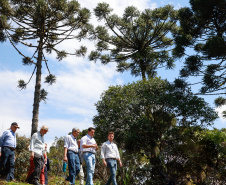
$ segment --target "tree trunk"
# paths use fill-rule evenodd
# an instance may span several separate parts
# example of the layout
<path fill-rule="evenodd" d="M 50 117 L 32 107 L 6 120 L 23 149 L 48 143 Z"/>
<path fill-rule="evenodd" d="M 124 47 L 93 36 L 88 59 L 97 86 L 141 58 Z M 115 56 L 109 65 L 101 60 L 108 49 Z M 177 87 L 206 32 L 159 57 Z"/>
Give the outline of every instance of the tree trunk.
<path fill-rule="evenodd" d="M 39 109 L 40 97 L 41 81 L 41 77 L 42 61 L 42 51 L 43 39 L 40 39 L 38 51 L 38 57 L 36 67 L 37 67 L 36 74 L 36 80 L 34 96 L 33 113 L 32 121 L 31 136 L 36 132 L 38 131 L 38 125 Z"/>
<path fill-rule="evenodd" d="M 140 65 L 141 72 L 142 76 L 142 80 L 145 81 L 146 79 L 146 74 L 145 76 L 146 68 L 145 64 L 143 60 L 141 60 Z"/>

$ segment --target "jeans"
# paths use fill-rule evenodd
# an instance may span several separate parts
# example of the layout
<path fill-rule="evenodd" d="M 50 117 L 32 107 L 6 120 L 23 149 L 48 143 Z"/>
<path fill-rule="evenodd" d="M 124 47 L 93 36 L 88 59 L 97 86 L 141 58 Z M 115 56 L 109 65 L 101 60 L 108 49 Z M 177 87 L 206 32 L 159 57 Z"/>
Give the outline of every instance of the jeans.
<path fill-rule="evenodd" d="M 6 175 L 6 180 L 9 181 L 13 179 L 14 179 L 14 173 L 15 159 L 15 155 L 14 151 L 6 147 L 2 147 L 1 160 L 1 174 L 4 178 Z"/>
<path fill-rule="evenodd" d="M 47 167 L 46 165 L 44 170 L 45 180 L 45 185 L 49 184 L 48 183 L 48 172 Z"/>
<path fill-rule="evenodd" d="M 95 154 L 87 152 L 86 151 L 83 155 L 83 158 L 86 164 L 87 170 L 87 174 L 86 185 L 94 185 L 93 183 L 93 179 L 95 167 Z"/>
<path fill-rule="evenodd" d="M 108 169 L 109 167 L 110 173 L 110 177 L 107 182 L 106 185 L 110 185 L 111 183 L 111 181 L 113 185 L 117 185 L 116 178 L 117 165 L 117 161 L 114 159 L 106 159 L 107 165 Z"/>
<path fill-rule="evenodd" d="M 79 174 L 80 170 L 80 162 L 78 154 L 72 151 L 68 150 L 67 155 L 68 161 L 69 175 L 67 179 L 70 183 L 71 184 L 75 185 L 73 184 L 75 184 L 75 177 Z"/>

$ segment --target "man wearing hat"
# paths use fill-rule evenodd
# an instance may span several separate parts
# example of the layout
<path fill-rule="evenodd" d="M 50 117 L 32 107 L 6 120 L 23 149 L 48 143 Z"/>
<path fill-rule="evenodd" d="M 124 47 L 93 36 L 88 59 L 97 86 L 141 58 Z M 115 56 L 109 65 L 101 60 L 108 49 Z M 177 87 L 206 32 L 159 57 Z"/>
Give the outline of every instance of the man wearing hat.
<path fill-rule="evenodd" d="M 44 166 L 44 162 L 45 164 L 43 153 L 44 155 L 45 149 L 44 136 L 48 131 L 48 127 L 45 125 L 43 125 L 40 130 L 40 131 L 33 134 L 31 139 L 30 146 L 31 158 L 33 158 L 35 168 L 33 172 L 26 180 L 27 182 L 31 184 L 40 185 L 39 182 L 40 175 L 41 171 Z"/>
<path fill-rule="evenodd" d="M 14 178 L 14 166 L 15 158 L 16 140 L 16 135 L 15 133 L 16 131 L 19 127 L 17 123 L 15 122 L 14 121 L 11 125 L 10 129 L 3 132 L 2 136 L 0 140 L 1 154 L 0 173 L 2 177 L 5 177 L 6 175 L 6 180 L 16 182 Z"/>

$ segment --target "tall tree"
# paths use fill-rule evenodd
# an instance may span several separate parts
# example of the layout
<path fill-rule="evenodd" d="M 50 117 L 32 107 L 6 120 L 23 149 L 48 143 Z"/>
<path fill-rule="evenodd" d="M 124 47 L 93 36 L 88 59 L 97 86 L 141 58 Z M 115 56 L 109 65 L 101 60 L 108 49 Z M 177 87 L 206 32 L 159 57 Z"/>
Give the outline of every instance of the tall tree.
<path fill-rule="evenodd" d="M 213 123 L 217 116 L 213 109 L 201 98 L 195 97 L 189 88 L 180 89 L 165 80 L 156 78 L 121 86 L 111 87 L 101 95 L 101 100 L 96 105 L 98 113 L 93 120 L 94 124 L 96 127 L 96 137 L 102 142 L 105 135 L 107 135 L 108 131 L 115 131 L 115 138 L 118 143 L 118 146 L 128 153 L 138 154 L 146 156 L 150 163 L 149 172 L 150 180 L 156 182 L 152 184 L 167 184 L 167 172 L 164 159 L 162 157 L 164 154 L 164 147 L 166 140 L 166 133 L 176 126 L 187 127 L 200 125 L 203 126 Z"/>
<path fill-rule="evenodd" d="M 99 21 L 104 21 L 105 25 L 103 26 L 98 26 L 91 31 L 92 39 L 96 40 L 96 50 L 91 52 L 89 59 L 95 61 L 99 59 L 104 65 L 110 62 L 117 62 L 117 71 L 122 72 L 126 70 L 131 70 L 131 74 L 137 76 L 141 76 L 144 81 L 147 77 L 154 77 L 156 74 L 156 70 L 159 66 L 163 67 L 172 68 L 174 60 L 170 57 L 169 48 L 173 44 L 173 40 L 169 36 L 170 33 L 176 29 L 176 20 L 177 11 L 174 10 L 172 6 L 168 5 L 164 7 L 152 10 L 150 9 L 146 9 L 141 13 L 136 7 L 132 6 L 126 8 L 122 17 L 112 13 L 112 10 L 107 3 L 99 3 L 97 7 L 94 10 L 95 14 Z"/>
<path fill-rule="evenodd" d="M 41 100 L 46 100 L 47 93 L 43 88 L 41 91 L 41 85 L 42 63 L 44 61 L 50 74 L 46 77 L 45 82 L 51 85 L 56 81 L 56 77 L 50 73 L 44 53 L 51 54 L 54 50 L 57 54 L 57 59 L 61 60 L 69 54 L 65 51 L 60 51 L 56 48 L 62 41 L 69 39 L 82 39 L 86 34 L 89 26 L 88 21 L 90 17 L 90 11 L 85 8 L 81 8 L 78 2 L 74 0 L 70 1 L 64 0 L 12 0 L 8 1 L 4 0 L 4 3 L 1 3 L 1 10 L 4 10 L 5 5 L 9 3 L 9 10 L 5 15 L 11 22 L 10 27 L 3 27 L 5 36 L 6 35 L 13 46 L 23 57 L 22 61 L 24 65 L 35 65 L 31 78 L 36 70 L 36 80 L 34 96 L 33 113 L 31 135 L 37 131 L 38 126 L 39 104 Z M 16 45 L 17 43 L 36 49 L 32 56 L 33 57 L 25 56 Z M 74 55 L 78 56 L 83 55 L 86 51 L 85 47 L 81 45 L 81 48 L 75 51 Z M 29 84 L 20 79 L 18 87 L 25 89 L 27 84 Z M 73 31 L 78 30 L 77 33 Z"/>
<path fill-rule="evenodd" d="M 215 95 L 226 94 L 226 34 L 226 0 L 190 0 L 191 8 L 183 8 L 179 10 L 180 28 L 175 35 L 175 39 L 176 47 L 174 50 L 174 55 L 178 57 L 186 56 L 185 65 L 180 72 L 181 76 L 186 78 L 190 76 L 201 77 L 201 80 L 197 82 L 203 86 L 198 93 L 206 95 Z M 222 97 L 216 100 L 216 105 L 221 105 L 226 103 L 225 97 Z M 192 49 L 186 50 L 188 48 L 192 48 L 194 53 L 193 55 L 188 56 L 188 52 Z"/>

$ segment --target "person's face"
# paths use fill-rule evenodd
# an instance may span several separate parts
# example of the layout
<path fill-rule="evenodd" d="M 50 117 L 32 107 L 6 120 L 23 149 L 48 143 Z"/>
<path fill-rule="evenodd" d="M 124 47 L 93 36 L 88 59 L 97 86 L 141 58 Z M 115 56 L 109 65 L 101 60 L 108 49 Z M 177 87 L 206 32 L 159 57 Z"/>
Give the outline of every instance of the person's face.
<path fill-rule="evenodd" d="M 109 134 L 108 136 L 108 140 L 111 142 L 113 142 L 114 136 L 114 134 Z"/>
<path fill-rule="evenodd" d="M 45 135 L 48 131 L 49 130 L 41 129 L 40 133 L 42 134 L 40 135 Z"/>
<path fill-rule="evenodd" d="M 45 151 L 47 148 L 47 144 L 45 144 Z"/>
<path fill-rule="evenodd" d="M 93 129 L 90 131 L 88 131 L 88 136 L 89 134 L 92 138 L 94 136 L 95 130 Z"/>
<path fill-rule="evenodd" d="M 11 126 L 11 130 L 15 133 L 18 128 L 19 127 L 17 127 L 13 125 Z"/>
<path fill-rule="evenodd" d="M 77 131 L 73 131 L 73 134 L 72 135 L 77 138 L 78 134 L 79 136 L 80 131 L 78 129 Z"/>

